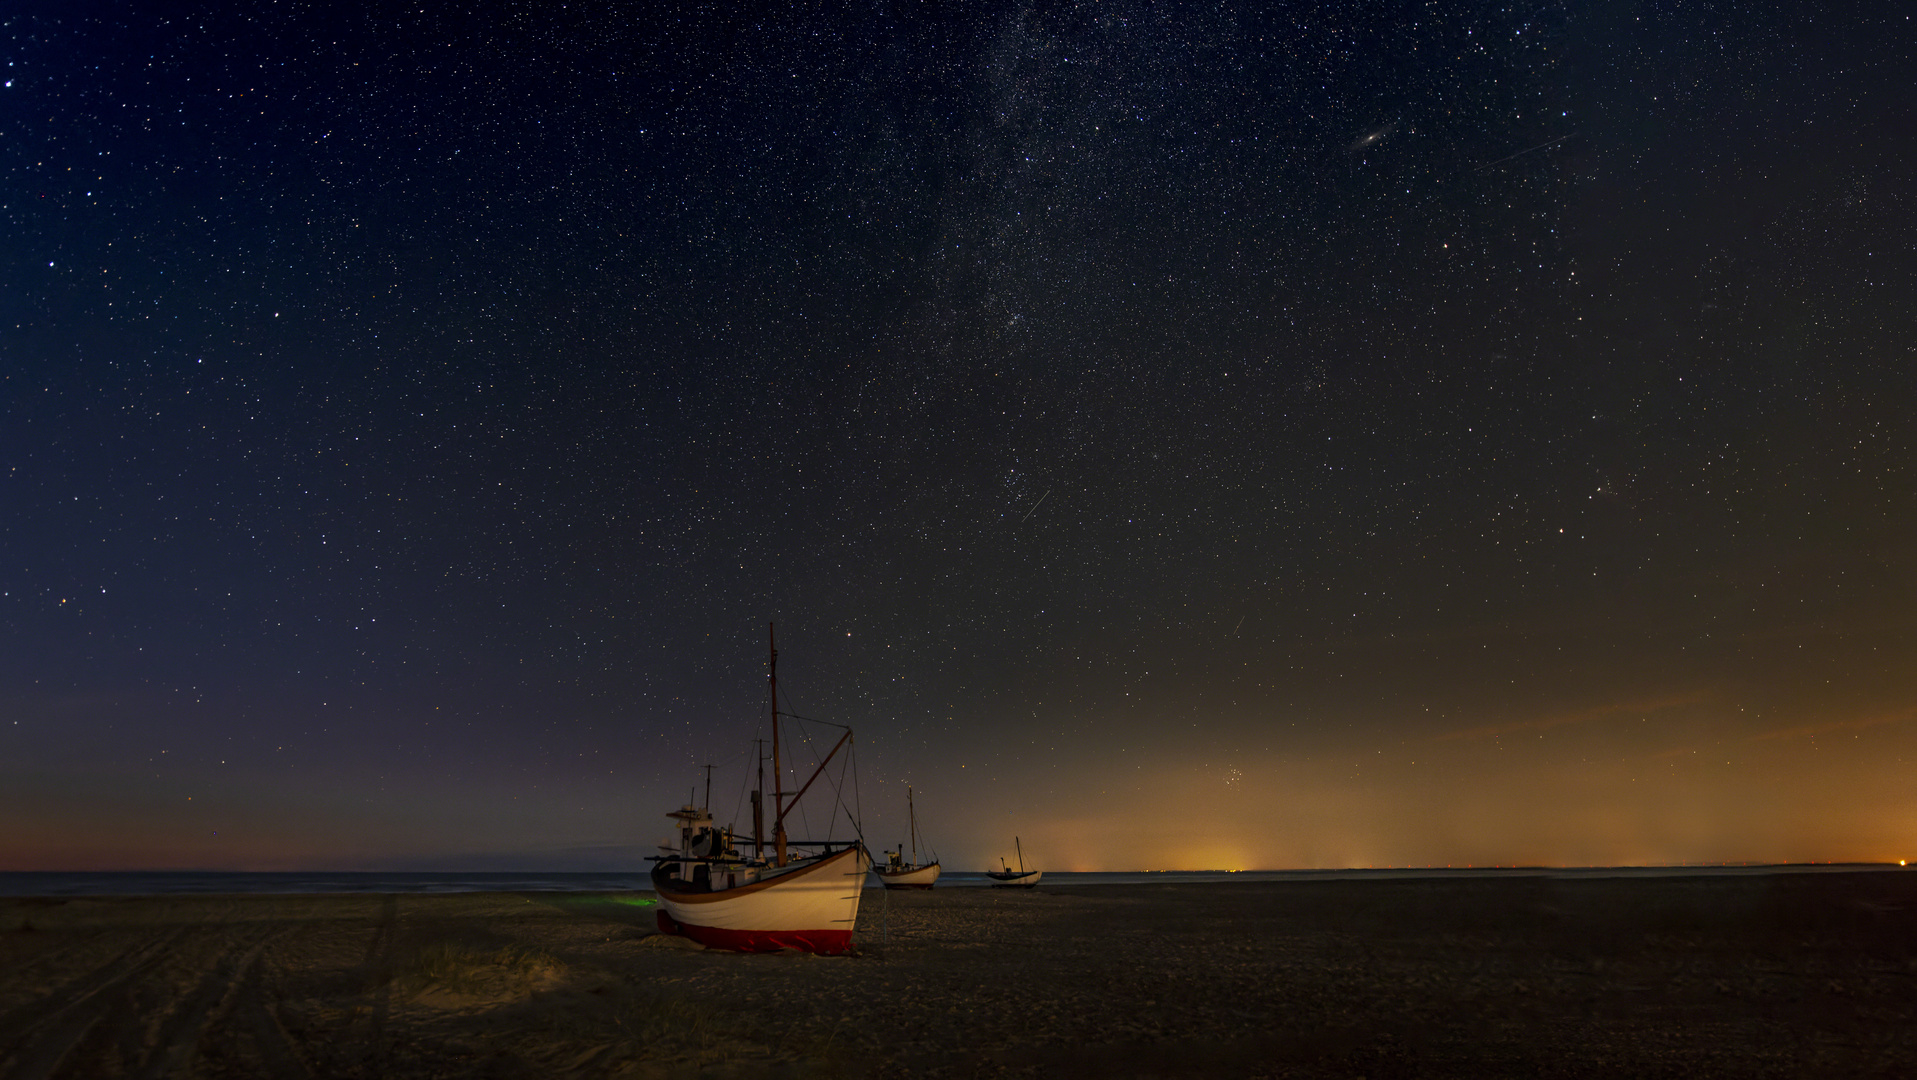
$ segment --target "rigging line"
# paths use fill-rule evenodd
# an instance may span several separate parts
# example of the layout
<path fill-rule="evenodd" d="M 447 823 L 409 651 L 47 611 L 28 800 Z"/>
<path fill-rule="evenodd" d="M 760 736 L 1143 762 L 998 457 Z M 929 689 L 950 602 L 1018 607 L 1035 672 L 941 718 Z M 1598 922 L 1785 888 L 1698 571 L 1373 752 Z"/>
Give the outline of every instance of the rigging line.
<path fill-rule="evenodd" d="M 843 788 L 844 775 L 847 763 L 842 761 L 841 770 L 836 778 L 830 774 L 826 774 L 825 779 L 834 792 L 834 799 L 835 805 L 831 820 L 836 820 L 837 810 L 844 807 Z"/>
<path fill-rule="evenodd" d="M 752 749 L 745 763 L 744 776 L 744 783 L 749 792 L 751 787 L 764 779 L 764 761 L 763 744 L 769 738 L 764 726 L 764 718 L 762 714 L 754 723 L 752 740 L 749 745 Z M 770 793 L 762 794 L 763 799 L 770 800 Z"/>
<path fill-rule="evenodd" d="M 825 761 L 818 755 L 818 747 L 822 744 L 822 740 L 816 740 L 813 734 L 801 728 L 801 740 L 814 754 L 812 761 L 815 772 L 823 768 Z M 849 734 L 833 744 L 832 750 L 827 752 L 827 758 L 835 751 L 840 743 L 850 744 L 850 728 L 844 725 L 839 725 L 821 721 L 803 721 L 807 723 L 815 723 L 844 730 Z M 796 781 L 798 761 L 794 760 L 794 778 Z"/>
<path fill-rule="evenodd" d="M 775 723 L 778 718 L 788 718 L 802 723 L 817 724 L 847 731 L 851 730 L 849 725 L 805 717 L 788 710 L 780 710 L 775 707 L 774 716 Z M 815 754 L 814 762 L 815 768 L 818 763 L 816 744 L 813 743 L 811 734 L 801 731 L 801 738 Z M 795 782 L 797 778 L 798 763 L 795 758 L 791 772 Z M 782 691 L 781 696 L 785 696 Z"/>
<path fill-rule="evenodd" d="M 811 831 L 809 824 L 809 820 L 803 808 L 798 809 L 799 822 L 802 830 L 802 835 L 810 837 Z M 788 839 L 788 843 L 792 842 Z"/>
<path fill-rule="evenodd" d="M 733 820 L 737 821 L 742 813 L 749 793 L 753 775 L 749 758 L 743 763 L 746 767 L 742 768 L 738 794 L 735 799 L 733 814 Z"/>
<path fill-rule="evenodd" d="M 865 841 L 860 818 L 855 816 L 843 797 L 844 783 L 848 767 L 852 773 L 852 790 L 855 801 L 858 797 L 859 789 L 857 780 L 855 746 L 848 745 L 847 761 L 841 764 L 841 771 L 836 781 L 828 777 L 828 783 L 833 783 L 835 794 L 835 809 L 844 809 L 847 813 L 848 819 L 859 842 L 863 845 Z"/>
<path fill-rule="evenodd" d="M 853 797 L 856 808 L 856 815 L 853 822 L 855 831 L 863 844 L 861 787 L 858 776 L 855 739 L 848 747 L 848 757 L 851 763 L 853 778 Z"/>
<path fill-rule="evenodd" d="M 869 852 L 869 845 L 866 840 L 859 822 L 851 819 L 851 814 L 848 809 L 848 816 L 849 822 L 853 829 L 854 835 L 861 846 L 866 846 Z"/>
<path fill-rule="evenodd" d="M 709 768 L 726 769 L 731 768 L 736 761 L 744 761 L 747 754 L 743 751 L 737 751 L 728 761 L 721 763 L 714 763 Z M 734 812 L 736 813 L 739 805 L 739 801 L 735 800 Z M 742 799 L 743 795 L 739 797 Z"/>
<path fill-rule="evenodd" d="M 805 719 L 779 707 L 781 698 L 789 703 L 789 692 L 781 689 L 772 703 L 772 724 L 778 725 L 783 717 L 802 721 Z M 790 767 L 786 770 L 796 785 L 799 765 L 796 759 L 797 752 L 795 747 Z M 808 736 L 805 741 L 810 741 Z"/>
<path fill-rule="evenodd" d="M 851 792 L 855 803 L 858 796 L 858 788 L 854 747 L 848 742 L 846 763 L 842 763 L 840 776 L 841 786 L 845 783 L 848 771 L 851 776 Z M 863 836 L 860 821 L 853 806 L 848 804 L 842 792 L 838 800 L 841 807 L 845 809 L 856 837 L 863 843 Z"/>
<path fill-rule="evenodd" d="M 846 809 L 850 817 L 850 808 L 846 806 L 844 795 L 844 782 L 847 769 L 851 765 L 855 750 L 855 743 L 849 738 L 844 741 L 847 746 L 847 756 L 841 763 L 840 773 L 835 776 L 829 773 L 824 774 L 827 783 L 834 792 L 834 809 L 828 820 L 836 820 L 838 809 Z M 853 820 L 854 830 L 858 833 L 858 822 Z M 855 784 L 854 790 L 855 798 L 857 793 L 855 772 L 854 778 Z"/>
<path fill-rule="evenodd" d="M 848 725 L 804 717 L 784 710 L 780 715 L 802 722 L 820 724 L 844 730 L 850 730 Z"/>
<path fill-rule="evenodd" d="M 853 746 L 848 746 L 847 762 L 841 773 L 842 782 L 847 771 L 851 773 L 851 788 L 854 804 L 858 802 L 859 792 L 855 755 Z M 854 834 L 860 844 L 864 844 L 861 815 L 855 812 L 854 806 L 847 806 L 842 798 L 841 805 L 846 807 Z"/>

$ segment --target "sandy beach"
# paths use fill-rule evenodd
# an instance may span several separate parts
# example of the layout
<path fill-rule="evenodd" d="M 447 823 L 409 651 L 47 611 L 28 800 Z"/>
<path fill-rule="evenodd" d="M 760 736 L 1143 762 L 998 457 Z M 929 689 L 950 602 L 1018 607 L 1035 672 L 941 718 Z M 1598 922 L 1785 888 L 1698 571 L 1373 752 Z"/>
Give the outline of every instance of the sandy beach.
<path fill-rule="evenodd" d="M 647 894 L 496 894 L 0 899 L 0 1077 L 800 1077 L 1197 1076 L 1288 1077 L 1917 1076 L 1917 871 L 1731 877 L 1613 879 L 1481 878 L 964 889 L 868 896 L 855 958 L 718 954 L 657 933 Z"/>

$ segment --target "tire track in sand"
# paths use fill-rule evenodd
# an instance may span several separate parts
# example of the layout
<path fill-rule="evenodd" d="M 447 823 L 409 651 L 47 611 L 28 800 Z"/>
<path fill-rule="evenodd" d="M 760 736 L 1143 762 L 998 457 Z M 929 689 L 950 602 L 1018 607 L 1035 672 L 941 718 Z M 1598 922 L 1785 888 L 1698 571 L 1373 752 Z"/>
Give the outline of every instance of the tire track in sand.
<path fill-rule="evenodd" d="M 268 1077 L 307 1080 L 313 1076 L 313 1071 L 266 1000 L 266 991 L 261 971 L 262 965 L 256 960 L 247 971 L 244 980 L 235 987 L 237 997 L 230 1003 L 242 1018 L 241 1022 L 250 1034 L 263 1066 L 261 1074 Z"/>
<path fill-rule="evenodd" d="M 177 1004 L 160 1028 L 155 1048 L 135 1075 L 141 1080 L 159 1080 L 184 1073 L 195 1057 L 199 1046 L 209 1027 L 229 1011 L 262 952 L 271 942 L 292 932 L 288 927 L 260 933 L 238 950 L 228 949 L 219 956 L 197 986 Z"/>
<path fill-rule="evenodd" d="M 161 961 L 187 932 L 179 927 L 162 937 L 128 949 L 100 967 L 50 994 L 47 998 L 23 1007 L 0 1020 L 0 1031 L 13 1030 L 27 1032 L 0 1060 L 0 1074 L 11 1080 L 43 1080 L 53 1074 L 67 1055 L 112 1008 L 105 995 Z"/>
<path fill-rule="evenodd" d="M 362 963 L 367 993 L 374 1000 L 365 1026 L 355 1023 L 349 1033 L 363 1038 L 365 1045 L 359 1061 L 368 1075 L 376 1077 L 384 1075 L 386 1062 L 385 1030 L 390 1012 L 393 949 L 397 922 L 397 894 L 383 896 L 378 923 Z"/>
<path fill-rule="evenodd" d="M 97 944 L 107 934 L 103 931 L 95 930 L 76 940 L 46 950 L 19 962 L 6 973 L 12 981 L 30 979 L 37 973 L 45 972 L 51 975 L 69 966 L 69 962 Z M 10 1013 L 0 1017 L 0 1031 L 11 1030 L 8 1025 L 12 1017 Z"/>

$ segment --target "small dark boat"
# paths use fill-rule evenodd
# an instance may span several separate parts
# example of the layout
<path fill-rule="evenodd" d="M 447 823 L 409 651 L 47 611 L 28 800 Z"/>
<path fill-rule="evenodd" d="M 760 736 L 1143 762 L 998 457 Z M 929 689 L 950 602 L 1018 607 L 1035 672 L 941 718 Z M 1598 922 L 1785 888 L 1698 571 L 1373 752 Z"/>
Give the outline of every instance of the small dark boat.
<path fill-rule="evenodd" d="M 1001 857 L 1002 870 L 998 871 L 988 871 L 986 875 L 991 881 L 993 887 L 1016 887 L 1029 888 L 1038 884 L 1043 872 L 1036 869 L 1028 870 L 1023 866 L 1022 849 L 1019 838 L 1015 836 L 1015 849 L 1017 853 L 1018 868 L 1014 870 L 1006 865 Z"/>
<path fill-rule="evenodd" d="M 927 862 L 919 863 L 917 848 L 918 837 L 912 791 L 908 785 L 908 809 L 910 825 L 910 861 L 905 858 L 905 844 L 897 851 L 886 852 L 887 860 L 886 865 L 874 867 L 874 872 L 887 889 L 931 889 L 942 871 L 936 856 Z"/>

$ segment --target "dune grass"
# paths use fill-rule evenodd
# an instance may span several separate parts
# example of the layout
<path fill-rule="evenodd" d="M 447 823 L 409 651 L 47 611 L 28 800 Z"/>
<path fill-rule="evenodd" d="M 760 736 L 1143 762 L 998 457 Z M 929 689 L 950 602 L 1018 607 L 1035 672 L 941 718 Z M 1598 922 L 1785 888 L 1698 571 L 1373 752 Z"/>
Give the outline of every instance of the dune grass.
<path fill-rule="evenodd" d="M 546 950 L 513 945 L 484 949 L 449 941 L 438 941 L 421 946 L 394 964 L 391 979 L 396 988 L 417 993 L 436 989 L 460 995 L 496 995 L 522 993 L 557 982 L 565 973 L 565 965 Z"/>

